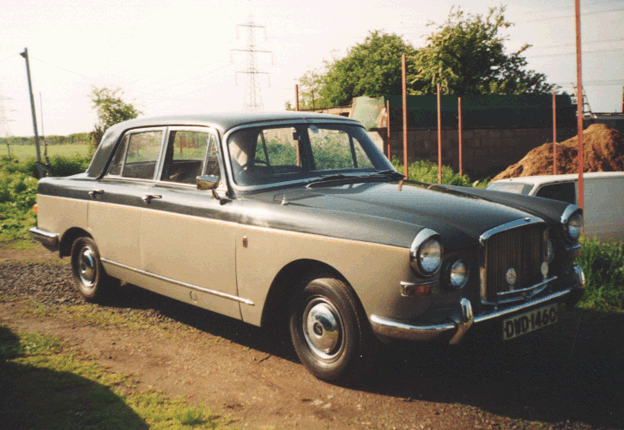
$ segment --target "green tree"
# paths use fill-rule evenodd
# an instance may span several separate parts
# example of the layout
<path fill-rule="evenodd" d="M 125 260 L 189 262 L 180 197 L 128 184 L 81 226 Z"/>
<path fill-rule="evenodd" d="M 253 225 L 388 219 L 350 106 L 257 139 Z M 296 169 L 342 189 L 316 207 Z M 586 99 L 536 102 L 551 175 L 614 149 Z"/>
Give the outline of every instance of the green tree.
<path fill-rule="evenodd" d="M 94 143 L 97 148 L 106 130 L 111 126 L 120 122 L 135 118 L 142 113 L 131 104 L 127 103 L 122 100 L 123 92 L 120 88 L 113 89 L 104 87 L 98 88 L 93 86 L 90 98 L 97 113 L 98 120 L 92 133 L 94 139 Z"/>
<path fill-rule="evenodd" d="M 401 93 L 401 55 L 405 54 L 410 58 L 414 57 L 416 50 L 399 36 L 395 34 L 388 34 L 381 31 L 371 31 L 364 42 L 349 49 L 346 57 L 327 62 L 323 71 L 311 70 L 300 78 L 300 104 L 302 108 L 314 108 L 347 105 L 351 104 L 353 98 L 361 96 L 378 97 L 384 95 Z M 413 60 L 408 66 L 408 78 L 415 79 Z"/>
<path fill-rule="evenodd" d="M 468 14 L 458 8 L 452 8 L 446 21 L 438 26 L 434 32 L 428 36 L 426 46 L 418 51 L 414 59 L 417 66 L 417 77 L 410 85 L 412 94 L 435 94 L 436 82 L 444 85 L 449 92 L 462 95 L 477 94 L 502 94 L 549 93 L 557 86 L 546 83 L 546 75 L 530 70 L 525 70 L 526 60 L 522 55 L 531 45 L 524 44 L 518 51 L 507 54 L 505 50 L 505 43 L 508 39 L 502 32 L 513 25 L 504 18 L 505 6 L 490 9 L 486 16 Z"/>

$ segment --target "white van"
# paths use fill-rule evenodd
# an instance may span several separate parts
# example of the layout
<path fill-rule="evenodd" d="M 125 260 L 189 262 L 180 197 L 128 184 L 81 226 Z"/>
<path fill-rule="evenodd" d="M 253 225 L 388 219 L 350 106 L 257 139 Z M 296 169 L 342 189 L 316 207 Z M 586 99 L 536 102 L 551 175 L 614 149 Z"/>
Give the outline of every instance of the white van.
<path fill-rule="evenodd" d="M 584 226 L 585 234 L 589 237 L 596 236 L 600 241 L 616 240 L 624 243 L 624 172 L 594 172 L 584 174 Z M 578 189 L 578 174 L 573 174 L 556 175 L 530 176 L 499 180 L 489 184 L 485 189 L 549 198 L 577 204 Z"/>

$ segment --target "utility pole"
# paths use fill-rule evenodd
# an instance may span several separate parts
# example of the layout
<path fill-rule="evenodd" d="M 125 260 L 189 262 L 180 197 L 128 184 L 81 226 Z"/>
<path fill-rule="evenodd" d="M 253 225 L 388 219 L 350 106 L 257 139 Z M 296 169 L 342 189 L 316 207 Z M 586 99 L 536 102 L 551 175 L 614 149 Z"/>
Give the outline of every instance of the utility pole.
<path fill-rule="evenodd" d="M 41 157 L 38 136 L 35 107 L 32 88 L 30 68 L 29 65 L 29 60 L 27 48 L 25 48 L 23 52 L 19 54 L 25 59 L 26 63 L 27 75 L 29 87 L 29 91 L 33 123 L 34 135 L 38 165 L 39 178 L 43 178 L 43 173 Z"/>
<path fill-rule="evenodd" d="M 237 25 L 237 34 L 238 32 L 238 27 L 246 27 L 248 31 L 247 34 L 247 49 L 234 49 L 231 51 L 238 51 L 247 53 L 247 69 L 235 73 L 247 74 L 247 83 L 245 92 L 244 109 L 249 110 L 262 110 L 263 105 L 258 75 L 263 74 L 269 76 L 267 72 L 258 70 L 256 60 L 256 53 L 270 53 L 272 57 L 272 51 L 260 50 L 257 49 L 255 39 L 255 29 L 262 28 L 265 30 L 265 41 L 266 39 L 266 27 L 254 24 L 252 16 L 250 16 L 249 21 L 245 24 L 241 24 Z M 269 78 L 269 86 L 270 84 L 270 76 Z"/>

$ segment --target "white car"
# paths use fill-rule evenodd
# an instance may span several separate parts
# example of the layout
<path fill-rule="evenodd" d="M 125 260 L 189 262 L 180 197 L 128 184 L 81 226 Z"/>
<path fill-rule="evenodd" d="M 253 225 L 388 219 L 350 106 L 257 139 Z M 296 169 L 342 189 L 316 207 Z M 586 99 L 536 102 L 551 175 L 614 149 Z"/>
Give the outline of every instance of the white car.
<path fill-rule="evenodd" d="M 584 174 L 584 232 L 589 237 L 597 237 L 600 241 L 616 240 L 624 243 L 624 172 L 593 172 Z M 553 199 L 577 205 L 578 187 L 578 174 L 565 174 L 558 175 L 528 176 L 501 180 L 490 183 L 486 188 L 492 190 L 509 192 Z"/>

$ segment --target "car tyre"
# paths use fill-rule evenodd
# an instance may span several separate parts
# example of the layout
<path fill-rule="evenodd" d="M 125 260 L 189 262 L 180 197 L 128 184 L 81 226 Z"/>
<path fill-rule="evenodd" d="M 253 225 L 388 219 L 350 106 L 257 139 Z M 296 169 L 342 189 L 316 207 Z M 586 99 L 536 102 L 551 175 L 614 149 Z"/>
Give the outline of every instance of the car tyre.
<path fill-rule="evenodd" d="M 295 350 L 303 365 L 317 378 L 334 383 L 348 383 L 360 378 L 372 368 L 376 356 L 378 340 L 374 335 L 363 310 L 351 288 L 341 280 L 331 277 L 318 277 L 312 280 L 304 281 L 299 289 L 292 297 L 290 303 L 289 324 L 292 342 Z"/>
<path fill-rule="evenodd" d="M 114 293 L 119 285 L 120 281 L 107 275 L 102 265 L 98 249 L 94 240 L 89 237 L 79 237 L 73 242 L 71 253 L 71 263 L 73 276 L 77 289 L 86 301 L 96 303 L 101 303 L 107 301 Z"/>

